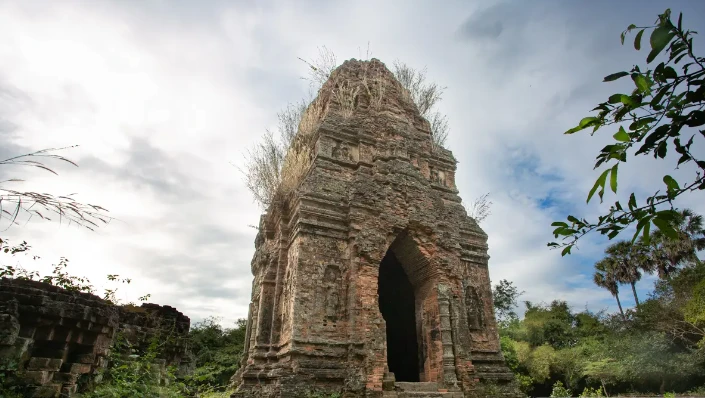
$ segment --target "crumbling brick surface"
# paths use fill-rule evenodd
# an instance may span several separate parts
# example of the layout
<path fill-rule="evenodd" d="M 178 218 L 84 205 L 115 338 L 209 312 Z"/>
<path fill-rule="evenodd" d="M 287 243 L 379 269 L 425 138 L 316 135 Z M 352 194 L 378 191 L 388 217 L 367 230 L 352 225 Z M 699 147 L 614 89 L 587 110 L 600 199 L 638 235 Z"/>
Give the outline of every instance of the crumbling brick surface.
<path fill-rule="evenodd" d="M 365 61 L 350 60 L 334 71 L 318 94 L 326 111 L 318 127 L 312 165 L 295 192 L 272 205 L 261 219 L 252 266 L 254 278 L 243 366 L 233 379 L 238 386 L 235 397 L 298 397 L 313 391 L 342 392 L 344 397 L 382 397 L 384 386 L 394 385 L 388 369 L 386 323 L 379 306 L 378 283 L 381 262 L 389 251 L 396 257 L 413 288 L 418 351 L 418 381 L 437 383 L 442 390 L 467 396 L 478 393 L 483 382 L 496 382 L 511 392 L 513 380 L 500 351 L 488 271 L 487 236 L 463 208 L 455 183 L 456 161 L 449 150 L 432 147 L 429 123 L 423 119 L 391 72 L 379 60 Z M 340 87 L 361 87 L 354 99 L 352 117 L 341 108 Z"/>
<path fill-rule="evenodd" d="M 189 319 L 171 307 L 145 303 L 142 307 L 122 307 L 116 306 L 92 294 L 72 291 L 37 281 L 0 278 L 0 362 L 7 367 L 12 364 L 14 381 L 25 388 L 27 396 L 46 397 L 69 397 L 80 389 L 80 381 L 87 382 L 107 365 L 109 351 L 118 331 L 122 331 L 131 343 L 138 345 L 155 335 L 168 331 L 175 335 L 177 343 L 167 349 L 162 359 L 165 364 L 182 364 L 188 357 L 188 349 L 184 341 L 189 329 Z"/>

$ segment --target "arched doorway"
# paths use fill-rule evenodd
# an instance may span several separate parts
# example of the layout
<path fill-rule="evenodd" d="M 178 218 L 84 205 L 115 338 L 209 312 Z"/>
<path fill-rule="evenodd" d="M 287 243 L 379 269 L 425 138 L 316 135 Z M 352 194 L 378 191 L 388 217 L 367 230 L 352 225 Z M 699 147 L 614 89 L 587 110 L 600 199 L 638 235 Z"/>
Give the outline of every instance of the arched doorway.
<path fill-rule="evenodd" d="M 418 382 L 420 370 L 419 362 L 416 311 L 416 304 L 414 288 L 401 264 L 390 248 L 380 264 L 378 284 L 379 308 L 386 324 L 387 358 L 389 371 L 394 373 L 397 381 Z"/>

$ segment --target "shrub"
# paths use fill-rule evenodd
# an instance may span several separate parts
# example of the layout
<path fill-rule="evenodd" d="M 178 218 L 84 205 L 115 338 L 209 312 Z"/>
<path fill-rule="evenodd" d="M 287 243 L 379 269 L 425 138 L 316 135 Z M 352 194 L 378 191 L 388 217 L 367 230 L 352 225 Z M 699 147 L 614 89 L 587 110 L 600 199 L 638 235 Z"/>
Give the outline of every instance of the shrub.
<path fill-rule="evenodd" d="M 553 388 L 550 397 L 570 397 L 572 396 L 572 392 L 568 389 L 566 389 L 561 381 L 556 381 L 556 382 L 553 386 Z"/>

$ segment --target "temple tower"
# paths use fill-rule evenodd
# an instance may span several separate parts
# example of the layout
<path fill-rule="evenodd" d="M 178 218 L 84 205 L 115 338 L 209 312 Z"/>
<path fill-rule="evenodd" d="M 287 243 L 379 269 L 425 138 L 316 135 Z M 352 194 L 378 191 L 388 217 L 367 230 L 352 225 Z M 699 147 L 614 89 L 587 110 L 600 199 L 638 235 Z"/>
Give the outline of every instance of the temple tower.
<path fill-rule="evenodd" d="M 337 392 L 347 397 L 394 397 L 405 389 L 429 390 L 452 397 L 483 396 L 486 384 L 510 393 L 514 382 L 500 351 L 488 271 L 487 236 L 463 208 L 455 183 L 456 160 L 450 151 L 432 144 L 430 127 L 393 74 L 379 60 L 364 61 L 349 60 L 333 72 L 305 114 L 294 146 L 296 156 L 290 154 L 282 188 L 261 220 L 252 267 L 254 278 L 243 364 L 233 380 L 239 385 L 234 397 L 298 397 L 314 391 Z"/>

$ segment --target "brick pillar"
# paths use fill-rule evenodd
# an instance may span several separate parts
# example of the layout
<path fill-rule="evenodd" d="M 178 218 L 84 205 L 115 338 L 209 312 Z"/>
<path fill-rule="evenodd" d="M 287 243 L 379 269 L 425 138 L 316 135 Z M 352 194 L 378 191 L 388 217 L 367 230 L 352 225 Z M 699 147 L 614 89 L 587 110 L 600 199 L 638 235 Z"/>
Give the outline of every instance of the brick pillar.
<path fill-rule="evenodd" d="M 453 347 L 453 339 L 450 315 L 450 305 L 449 292 L 447 286 L 440 284 L 438 286 L 438 299 L 440 319 L 440 327 L 441 339 L 443 350 L 443 382 L 446 388 L 450 390 L 459 390 L 455 364 L 455 357 Z"/>

